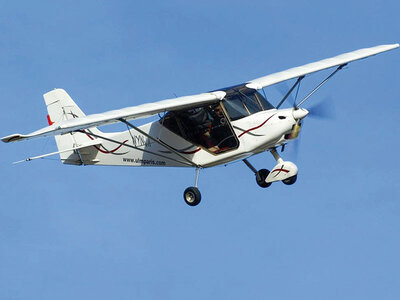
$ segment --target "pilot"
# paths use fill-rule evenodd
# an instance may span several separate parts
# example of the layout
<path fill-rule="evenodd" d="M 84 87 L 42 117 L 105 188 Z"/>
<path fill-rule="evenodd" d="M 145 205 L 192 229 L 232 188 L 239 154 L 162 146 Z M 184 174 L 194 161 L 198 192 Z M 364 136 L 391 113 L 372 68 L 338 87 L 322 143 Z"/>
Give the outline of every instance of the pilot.
<path fill-rule="evenodd" d="M 208 150 L 214 153 L 219 153 L 226 148 L 231 146 L 230 138 L 231 134 L 230 130 L 226 128 L 226 121 L 222 107 L 219 105 L 214 107 L 214 108 L 211 112 L 211 118 L 212 118 L 210 126 L 208 130 L 203 133 L 203 139 L 208 148 Z"/>

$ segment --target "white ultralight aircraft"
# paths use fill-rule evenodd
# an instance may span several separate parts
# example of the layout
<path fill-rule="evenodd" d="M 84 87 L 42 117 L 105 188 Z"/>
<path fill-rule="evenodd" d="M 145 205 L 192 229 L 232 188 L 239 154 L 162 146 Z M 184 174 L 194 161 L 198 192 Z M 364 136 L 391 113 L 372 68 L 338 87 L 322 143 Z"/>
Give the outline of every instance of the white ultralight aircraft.
<path fill-rule="evenodd" d="M 277 180 L 289 185 L 296 181 L 298 169 L 294 163 L 282 159 L 275 149 L 297 138 L 303 120 L 310 112 L 300 107 L 308 98 L 336 73 L 349 63 L 358 60 L 397 48 L 400 44 L 391 44 L 362 49 L 258 78 L 242 84 L 201 94 L 160 101 L 86 116 L 65 91 L 57 88 L 43 95 L 47 106 L 49 126 L 28 134 L 13 134 L 2 138 L 3 143 L 14 142 L 39 137 L 54 136 L 59 151 L 29 158 L 23 161 L 29 161 L 59 153 L 61 161 L 65 164 L 82 165 L 150 166 L 165 167 L 192 167 L 196 169 L 194 186 L 184 190 L 184 201 L 191 206 L 196 206 L 201 201 L 201 195 L 197 187 L 199 169 L 228 163 L 237 160 L 242 160 L 255 173 L 258 186 L 265 188 Z M 308 74 L 335 67 L 334 71 L 304 98 L 291 108 L 281 109 L 280 107 L 293 91 Z M 297 79 L 294 84 L 275 107 L 267 101 L 263 88 L 291 79 Z M 266 169 L 256 170 L 246 158 L 264 151 L 270 151 L 277 163 L 270 171 Z M 128 130 L 114 133 L 103 133 L 96 127 L 118 122 L 126 124 Z M 158 121 L 139 126 L 132 124 L 132 120 L 153 116 L 157 114 L 163 114 Z"/>

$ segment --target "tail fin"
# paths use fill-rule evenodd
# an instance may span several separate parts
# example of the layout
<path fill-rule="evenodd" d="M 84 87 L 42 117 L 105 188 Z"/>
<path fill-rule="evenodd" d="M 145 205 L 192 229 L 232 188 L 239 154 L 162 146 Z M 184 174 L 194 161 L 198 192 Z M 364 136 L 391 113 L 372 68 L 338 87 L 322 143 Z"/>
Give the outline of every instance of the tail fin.
<path fill-rule="evenodd" d="M 55 89 L 43 95 L 47 107 L 48 113 L 48 119 L 49 125 L 63 121 L 75 118 L 84 117 L 85 115 L 68 94 L 65 90 L 61 89 Z"/>
<path fill-rule="evenodd" d="M 75 118 L 85 117 L 85 115 L 64 89 L 55 89 L 43 95 L 47 107 L 48 113 L 47 117 L 49 125 L 57 124 L 59 122 Z M 59 151 L 63 151 L 69 149 L 79 147 L 83 145 L 92 143 L 95 138 L 89 136 L 85 134 L 77 132 L 78 133 L 72 133 L 55 136 L 56 143 Z M 70 164 L 79 165 L 83 164 L 85 160 L 82 156 L 87 156 L 87 158 L 95 156 L 96 148 L 90 147 L 80 150 L 74 151 L 67 151 L 59 154 L 61 161 L 65 164 Z M 95 133 L 101 133 L 95 128 L 90 130 Z"/>

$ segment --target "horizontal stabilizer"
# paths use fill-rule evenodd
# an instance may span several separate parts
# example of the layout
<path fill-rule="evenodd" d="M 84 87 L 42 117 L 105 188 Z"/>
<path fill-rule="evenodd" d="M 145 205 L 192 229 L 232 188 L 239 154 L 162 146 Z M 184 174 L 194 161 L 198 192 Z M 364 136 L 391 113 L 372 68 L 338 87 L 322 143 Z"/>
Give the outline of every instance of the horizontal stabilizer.
<path fill-rule="evenodd" d="M 53 134 L 49 134 L 57 128 L 54 126 L 49 126 L 29 134 L 24 135 L 19 133 L 14 134 L 1 138 L 2 141 L 6 143 L 19 141 L 33 138 L 39 136 L 48 136 Z"/>
<path fill-rule="evenodd" d="M 82 145 L 68 149 L 63 150 L 45 154 L 28 158 L 20 161 L 15 162 L 12 164 L 16 164 L 42 158 L 59 154 L 80 149 L 88 147 L 102 144 L 103 140 L 99 139 L 95 139 Z"/>

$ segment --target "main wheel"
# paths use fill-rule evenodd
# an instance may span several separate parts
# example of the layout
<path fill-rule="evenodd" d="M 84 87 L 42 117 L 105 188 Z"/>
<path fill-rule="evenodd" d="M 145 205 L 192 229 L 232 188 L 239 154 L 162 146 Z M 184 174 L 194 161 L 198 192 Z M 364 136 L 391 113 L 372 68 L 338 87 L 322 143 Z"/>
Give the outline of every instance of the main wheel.
<path fill-rule="evenodd" d="M 293 176 L 284 180 L 282 180 L 283 183 L 287 185 L 291 185 L 295 183 L 297 180 L 297 174 Z"/>
<path fill-rule="evenodd" d="M 195 206 L 199 204 L 201 200 L 201 194 L 198 188 L 194 187 L 188 187 L 184 192 L 184 199 L 186 203 L 190 206 Z"/>
<path fill-rule="evenodd" d="M 265 169 L 260 169 L 256 174 L 256 179 L 257 183 L 260 187 L 265 188 L 269 187 L 272 183 L 269 183 L 265 182 L 265 180 L 268 176 L 270 172 L 269 170 Z"/>

